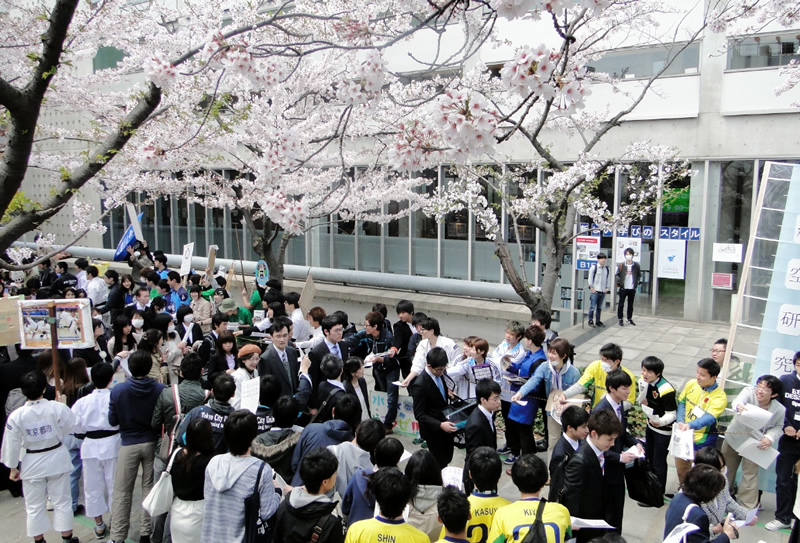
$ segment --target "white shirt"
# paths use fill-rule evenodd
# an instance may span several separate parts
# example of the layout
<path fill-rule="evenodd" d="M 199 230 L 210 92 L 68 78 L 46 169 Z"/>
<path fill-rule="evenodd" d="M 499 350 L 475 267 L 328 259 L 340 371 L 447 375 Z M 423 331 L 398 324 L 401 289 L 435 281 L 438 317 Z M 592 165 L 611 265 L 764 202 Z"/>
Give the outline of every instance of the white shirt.
<path fill-rule="evenodd" d="M 80 289 L 87 290 L 88 286 L 87 274 L 85 270 L 80 270 L 75 274 L 77 281 L 77 288 Z"/>
<path fill-rule="evenodd" d="M 622 405 L 614 401 L 612 397 L 606 393 L 605 398 L 611 406 L 615 415 L 620 419 L 620 412 L 622 411 L 622 415 L 624 418 L 624 411 L 622 409 Z"/>
<path fill-rule="evenodd" d="M 574 450 L 578 449 L 580 444 L 579 441 L 571 439 L 566 433 L 562 433 L 562 435 L 568 442 L 573 448 Z"/>
<path fill-rule="evenodd" d="M 58 402 L 41 399 L 27 402 L 11 414 L 7 419 L 0 457 L 0 461 L 10 468 L 16 468 L 20 461 L 22 462 L 20 473 L 22 479 L 32 479 L 69 473 L 73 468 L 68 450 L 62 445 L 50 451 L 31 454 L 25 453 L 25 449 L 40 450 L 63 443 L 64 436 L 71 434 L 75 423 L 75 416 L 65 404 Z"/>
<path fill-rule="evenodd" d="M 443 348 L 447 355 L 448 359 L 448 367 L 457 359 L 459 352 L 457 344 L 451 339 L 444 336 L 437 336 L 436 345 L 432 347 L 428 339 L 423 339 L 417 347 L 412 364 L 411 371 L 420 375 L 427 364 L 426 358 L 427 354 L 432 348 L 437 347 Z"/>
<path fill-rule="evenodd" d="M 105 303 L 108 297 L 108 289 L 107 285 L 103 279 L 99 277 L 95 277 L 90 281 L 89 281 L 86 289 L 87 297 L 91 299 L 94 306 L 95 307 Z"/>
<path fill-rule="evenodd" d="M 490 412 L 481 405 L 479 403 L 478 408 L 482 413 L 488 420 L 490 424 L 490 426 L 494 431 L 493 413 Z"/>
<path fill-rule="evenodd" d="M 633 277 L 633 262 L 627 263 L 626 261 L 625 266 L 625 271 L 626 273 L 624 283 L 624 289 L 630 290 L 635 288 Z"/>
<path fill-rule="evenodd" d="M 603 471 L 604 473 L 604 452 L 599 450 L 594 444 L 591 439 L 592 438 L 587 438 L 587 441 L 590 447 L 594 452 L 597 457 Z"/>
<path fill-rule="evenodd" d="M 311 327 L 304 315 L 302 309 L 296 307 L 293 311 L 290 317 L 292 321 L 293 325 L 292 338 L 298 341 L 306 341 L 311 337 L 312 333 Z"/>
<path fill-rule="evenodd" d="M 76 419 L 74 433 L 83 433 L 100 430 L 118 430 L 120 426 L 113 426 L 109 423 L 108 418 L 110 395 L 110 389 L 100 389 L 93 392 L 89 395 L 78 400 L 72 407 L 72 411 Z M 81 448 L 81 457 L 102 460 L 117 458 L 121 443 L 121 436 L 117 434 L 99 439 L 84 439 Z"/>
<path fill-rule="evenodd" d="M 324 335 L 321 326 L 317 326 L 319 327 L 313 329 L 311 340 L 303 341 L 296 343 L 296 347 L 304 350 L 308 350 L 312 349 L 324 340 Z"/>

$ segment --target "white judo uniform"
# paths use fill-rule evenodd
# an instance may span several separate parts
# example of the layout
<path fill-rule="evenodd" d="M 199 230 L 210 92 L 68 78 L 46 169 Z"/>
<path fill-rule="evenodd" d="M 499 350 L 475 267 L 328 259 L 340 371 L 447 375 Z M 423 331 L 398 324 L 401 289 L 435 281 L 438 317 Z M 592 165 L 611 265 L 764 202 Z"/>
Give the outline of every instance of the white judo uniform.
<path fill-rule="evenodd" d="M 62 403 L 41 399 L 34 401 L 28 401 L 9 416 L 7 420 L 0 458 L 3 464 L 14 470 L 21 462 L 20 475 L 23 485 L 27 518 L 27 534 L 32 537 L 43 534 L 52 528 L 46 511 L 48 496 L 54 507 L 53 529 L 63 532 L 73 530 L 73 515 L 70 485 L 71 460 L 67 448 L 62 444 L 65 436 L 71 433 L 76 420 L 71 410 Z"/>
<path fill-rule="evenodd" d="M 81 447 L 81 456 L 83 463 L 83 472 L 86 516 L 91 518 L 100 516 L 110 511 L 116 463 L 121 445 L 121 439 L 118 426 L 112 426 L 108 420 L 110 389 L 100 389 L 77 401 L 72 407 L 72 411 L 76 418 L 75 433 L 86 435 Z"/>

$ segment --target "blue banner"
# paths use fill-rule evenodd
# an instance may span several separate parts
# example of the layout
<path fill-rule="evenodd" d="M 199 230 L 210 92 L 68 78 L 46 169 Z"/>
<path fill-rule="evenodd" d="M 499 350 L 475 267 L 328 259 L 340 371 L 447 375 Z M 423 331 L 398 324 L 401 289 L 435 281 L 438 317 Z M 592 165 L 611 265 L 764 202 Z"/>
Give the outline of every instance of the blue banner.
<path fill-rule="evenodd" d="M 135 236 L 133 227 L 131 224 L 123 235 L 118 244 L 113 260 L 117 262 L 126 260 L 128 256 L 127 247 L 132 246 L 137 241 Z M 141 223 L 144 213 L 142 212 L 138 214 L 137 220 Z M 144 240 L 137 240 L 140 241 Z"/>

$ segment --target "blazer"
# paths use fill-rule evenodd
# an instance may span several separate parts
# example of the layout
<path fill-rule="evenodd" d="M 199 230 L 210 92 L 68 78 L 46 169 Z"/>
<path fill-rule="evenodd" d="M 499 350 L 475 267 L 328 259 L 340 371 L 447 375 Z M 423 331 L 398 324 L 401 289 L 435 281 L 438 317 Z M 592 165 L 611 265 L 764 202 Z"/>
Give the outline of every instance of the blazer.
<path fill-rule="evenodd" d="M 477 406 L 472 412 L 468 418 L 465 429 L 466 456 L 468 460 L 468 456 L 476 449 L 483 446 L 487 446 L 493 449 L 497 449 L 496 431 L 489 422 L 483 412 Z"/>
<path fill-rule="evenodd" d="M 587 438 L 582 444 L 566 465 L 564 472 L 564 490 L 561 503 L 569 509 L 571 516 L 589 519 L 605 519 L 605 481 L 599 461 Z"/>
<path fill-rule="evenodd" d="M 370 401 L 370 397 L 366 381 L 363 377 L 358 380 L 359 387 L 364 397 L 367 408 L 368 415 L 371 419 Z M 347 393 L 352 395 L 357 396 L 355 389 L 350 381 L 344 381 L 344 386 Z"/>
<path fill-rule="evenodd" d="M 320 410 L 315 421 L 321 423 L 332 419 L 332 411 L 340 397 L 338 396 L 347 392 L 327 381 L 327 380 L 319 384 L 317 400 Z M 321 404 L 326 401 L 326 398 L 328 400 L 323 409 Z M 333 392 L 333 395 L 328 399 L 329 395 Z"/>
<path fill-rule="evenodd" d="M 448 405 L 440 390 L 426 370 L 412 381 L 409 388 L 413 399 L 414 415 L 418 422 L 421 436 L 424 440 L 441 440 L 448 437 L 452 440 L 452 435 L 441 430 L 440 424 L 446 420 L 442 412 Z"/>
<path fill-rule="evenodd" d="M 298 377 L 299 367 L 297 350 L 288 345 L 285 350 L 289 367 L 289 375 L 287 372 L 274 346 L 270 345 L 267 349 L 261 356 L 258 367 L 258 375 L 272 374 L 278 376 L 281 386 L 280 396 L 286 395 L 293 396 L 297 390 L 299 384 Z"/>
<path fill-rule="evenodd" d="M 220 352 L 209 358 L 207 366 L 207 379 L 208 389 L 213 388 L 213 381 L 219 376 L 225 373 L 229 369 L 225 355 Z"/>
<path fill-rule="evenodd" d="M 605 477 L 608 484 L 617 485 L 624 485 L 625 466 L 620 462 L 620 455 L 629 448 L 636 445 L 637 441 L 627 430 L 627 422 L 626 411 L 623 411 L 622 424 L 622 430 L 615 440 L 614 444 L 605 454 L 606 461 L 605 466 Z M 593 411 L 597 411 L 605 409 L 615 412 L 605 396 L 595 407 Z"/>
<path fill-rule="evenodd" d="M 193 343 L 200 341 L 202 342 L 204 337 L 201 326 L 197 323 L 191 323 L 192 331 L 192 341 L 188 343 L 188 347 L 192 347 Z M 182 341 L 186 333 L 186 325 L 183 323 L 179 323 L 176 327 L 176 332 Z"/>
<path fill-rule="evenodd" d="M 311 364 L 309 370 L 309 375 L 312 380 L 312 396 L 308 407 L 316 408 L 320 405 L 317 399 L 317 392 L 321 382 L 327 381 L 321 374 L 320 364 L 324 356 L 330 352 L 325 341 L 323 340 L 311 349 L 308 353 Z M 341 353 L 343 362 L 349 357 L 349 350 L 346 342 L 341 341 L 337 344 Z"/>
<path fill-rule="evenodd" d="M 548 501 L 557 502 L 560 494 L 564 486 L 564 462 L 568 460 L 577 453 L 577 452 L 562 434 L 552 450 L 549 464 L 550 482 Z"/>

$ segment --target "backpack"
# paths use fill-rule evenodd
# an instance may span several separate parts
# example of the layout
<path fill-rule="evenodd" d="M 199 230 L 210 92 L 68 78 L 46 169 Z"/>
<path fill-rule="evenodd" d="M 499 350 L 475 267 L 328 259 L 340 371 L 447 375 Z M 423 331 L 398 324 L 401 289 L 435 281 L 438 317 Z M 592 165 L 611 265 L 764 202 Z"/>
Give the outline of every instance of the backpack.
<path fill-rule="evenodd" d="M 5 412 L 7 417 L 14 411 L 23 405 L 24 405 L 27 399 L 23 393 L 22 394 L 21 388 L 15 388 L 10 391 L 7 397 L 5 405 Z"/>
<path fill-rule="evenodd" d="M 540 498 L 535 520 L 534 521 L 525 537 L 520 543 L 546 543 L 548 542 L 544 524 L 542 519 L 545 506 L 547 502 L 544 498 Z"/>

